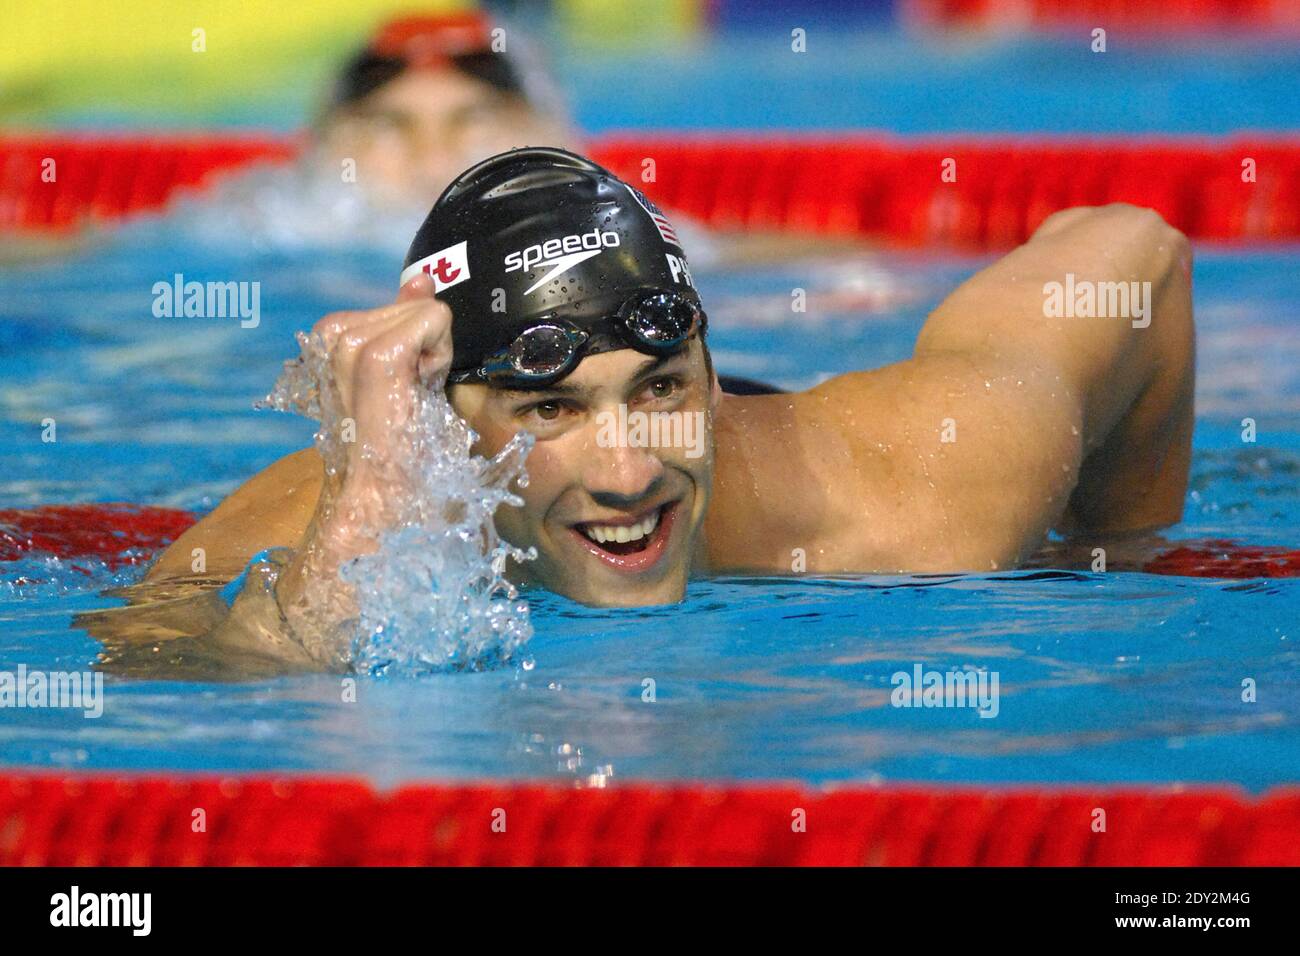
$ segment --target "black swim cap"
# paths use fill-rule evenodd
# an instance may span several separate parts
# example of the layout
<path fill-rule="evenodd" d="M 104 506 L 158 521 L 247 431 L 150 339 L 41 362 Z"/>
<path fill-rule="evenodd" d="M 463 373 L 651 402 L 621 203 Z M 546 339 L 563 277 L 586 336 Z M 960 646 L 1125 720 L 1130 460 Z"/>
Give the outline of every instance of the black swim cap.
<path fill-rule="evenodd" d="M 480 368 L 487 357 L 510 346 L 521 333 L 543 322 L 557 321 L 591 333 L 582 355 L 632 346 L 600 330 L 635 298 L 663 292 L 700 310 L 700 302 L 686 258 L 671 224 L 644 195 L 590 160 L 557 148 L 524 148 L 490 157 L 461 174 L 441 195 L 411 243 L 400 278 L 403 284 L 421 271 L 433 277 L 436 297 L 450 306 L 453 317 L 453 375 Z"/>

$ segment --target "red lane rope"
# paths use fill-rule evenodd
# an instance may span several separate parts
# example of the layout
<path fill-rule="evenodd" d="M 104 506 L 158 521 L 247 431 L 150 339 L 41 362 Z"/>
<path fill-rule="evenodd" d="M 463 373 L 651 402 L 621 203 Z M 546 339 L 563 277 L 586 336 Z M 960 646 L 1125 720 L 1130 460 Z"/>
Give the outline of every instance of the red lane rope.
<path fill-rule="evenodd" d="M 187 511 L 119 503 L 106 504 L 50 505 L 27 509 L 0 509 L 0 561 L 13 561 L 24 557 L 47 556 L 62 558 L 94 557 L 116 566 L 129 560 L 130 553 L 150 553 L 164 547 L 195 522 L 195 516 Z"/>
<path fill-rule="evenodd" d="M 628 138 L 603 140 L 594 155 L 614 171 L 640 185 L 648 169 L 656 179 L 643 187 L 665 206 L 681 210 L 715 228 L 787 230 L 841 236 L 869 236 L 916 244 L 936 242 L 995 249 L 1023 242 L 1050 213 L 1073 206 L 1126 202 L 1154 209 L 1193 238 L 1224 240 L 1280 240 L 1300 236 L 1300 139 L 1086 141 L 1082 140 L 860 137 L 777 140 L 742 138 L 705 140 Z"/>
<path fill-rule="evenodd" d="M 0 509 L 0 561 L 12 561 L 27 557 L 51 556 L 66 559 L 90 557 L 105 561 L 111 568 L 133 561 L 147 561 L 195 522 L 195 516 L 188 511 L 122 503 L 107 504 L 51 505 L 27 509 Z M 1179 545 L 1154 557 L 1141 568 L 1146 573 L 1231 579 L 1300 577 L 1300 550 L 1277 547 L 1241 545 L 1228 540 L 1208 540 Z"/>
<path fill-rule="evenodd" d="M 1047 215 L 1062 208 L 1122 201 L 1153 208 L 1193 238 L 1220 240 L 1293 240 L 1300 237 L 1300 139 L 1256 137 L 1227 140 L 1153 139 L 1106 141 L 1040 138 L 902 138 L 879 134 L 778 138 L 750 136 L 619 136 L 600 139 L 589 148 L 594 157 L 662 203 L 711 227 L 868 237 L 914 244 L 937 242 L 996 249 L 1023 241 Z M 0 233 L 20 230 L 60 234 L 93 222 L 105 222 L 160 209 L 177 190 L 197 189 L 220 173 L 256 161 L 282 162 L 296 154 L 296 142 L 286 138 L 125 138 L 46 134 L 0 138 Z M 58 175 L 49 180 L 49 162 Z"/>
<path fill-rule="evenodd" d="M 293 157 L 299 151 L 295 140 L 261 135 L 204 134 L 183 136 L 36 133 L 0 136 L 0 231 L 40 231 L 60 233 L 90 224 L 115 221 L 133 215 L 160 210 L 179 192 L 199 189 L 213 182 L 216 174 L 258 161 L 281 162 Z"/>
<path fill-rule="evenodd" d="M 1206 789 L 1176 793 L 1150 789 L 1071 790 L 894 788 L 817 791 L 790 787 L 632 786 L 598 789 L 529 785 L 413 785 L 383 794 L 356 780 L 25 774 L 0 775 L 0 865 L 1112 865 L 1300 865 L 1300 790 L 1280 790 L 1251 800 L 1232 790 Z"/>
<path fill-rule="evenodd" d="M 1269 547 L 1244 546 L 1228 541 L 1199 542 L 1194 546 L 1181 546 L 1162 553 L 1142 568 L 1148 573 L 1237 579 L 1256 578 L 1300 577 L 1300 551 Z"/>

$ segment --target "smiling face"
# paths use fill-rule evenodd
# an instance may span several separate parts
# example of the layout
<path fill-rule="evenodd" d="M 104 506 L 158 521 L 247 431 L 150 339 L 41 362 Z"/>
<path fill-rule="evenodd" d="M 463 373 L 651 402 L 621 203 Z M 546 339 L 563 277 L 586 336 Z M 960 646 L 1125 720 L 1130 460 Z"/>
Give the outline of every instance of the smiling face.
<path fill-rule="evenodd" d="M 528 486 L 518 491 L 525 505 L 500 509 L 495 517 L 499 532 L 513 545 L 537 548 L 538 560 L 512 566 L 512 577 L 534 583 L 593 606 L 635 606 L 676 602 L 683 598 L 709 501 L 713 471 L 712 421 L 721 393 L 698 338 L 681 351 L 661 359 L 628 349 L 588 356 L 566 378 L 543 390 L 514 391 L 473 384 L 451 386 L 451 404 L 481 437 L 476 452 L 491 456 L 521 429 L 531 432 L 537 440 L 527 462 Z M 636 422 L 656 421 L 656 430 L 636 433 Z"/>

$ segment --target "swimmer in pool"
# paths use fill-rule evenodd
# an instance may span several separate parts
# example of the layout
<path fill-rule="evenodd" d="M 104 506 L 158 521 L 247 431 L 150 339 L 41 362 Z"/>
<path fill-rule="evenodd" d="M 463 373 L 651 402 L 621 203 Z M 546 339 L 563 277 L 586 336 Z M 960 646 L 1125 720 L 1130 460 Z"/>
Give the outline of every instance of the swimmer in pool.
<path fill-rule="evenodd" d="M 542 142 L 581 151 L 584 139 L 570 121 L 559 95 L 523 39 L 477 11 L 442 15 L 402 17 L 385 24 L 365 48 L 345 63 L 312 127 L 311 163 L 333 175 L 345 160 L 355 164 L 356 183 L 364 188 L 369 201 L 366 214 L 427 208 L 458 173 L 478 161 L 513 148 Z M 675 225 L 691 232 L 697 260 L 704 256 L 714 263 L 780 261 L 794 251 L 831 251 L 853 246 L 851 241 L 776 235 L 756 230 L 705 237 L 698 226 L 675 214 Z M 358 228 L 350 222 L 344 232 Z"/>
<path fill-rule="evenodd" d="M 432 203 L 455 175 L 473 163 L 507 149 L 541 142 L 580 147 L 558 100 L 538 69 L 519 53 L 521 41 L 477 11 L 443 15 L 404 17 L 385 24 L 364 49 L 346 62 L 312 128 L 318 160 L 334 169 L 344 158 L 355 162 L 357 180 L 380 205 L 422 208 Z"/>
<path fill-rule="evenodd" d="M 722 572 L 790 573 L 987 571 L 1012 568 L 1034 554 L 1053 528 L 1086 541 L 1177 523 L 1187 483 L 1193 416 L 1194 346 L 1188 241 L 1153 212 L 1125 205 L 1071 209 L 1049 216 L 1028 242 L 963 283 L 928 316 L 909 360 L 843 375 L 800 393 L 727 394 L 709 357 L 707 316 L 673 226 L 644 196 L 597 165 L 559 149 L 528 149 L 494 157 L 461 174 L 436 204 L 410 247 L 394 304 L 325 316 L 317 324 L 356 434 L 341 473 L 327 480 L 315 448 L 292 453 L 249 480 L 170 547 L 149 574 L 149 583 L 189 576 L 192 548 L 205 549 L 209 575 L 230 580 L 263 548 L 292 548 L 268 609 L 238 601 L 213 632 L 232 645 L 257 644 L 304 666 L 328 666 L 334 652 L 303 636 L 323 618 L 343 620 L 356 609 L 337 569 L 371 547 L 384 501 L 402 493 L 373 467 L 417 389 L 444 386 L 454 408 L 480 436 L 477 452 L 491 456 L 521 429 L 535 435 L 522 507 L 499 508 L 495 521 L 504 538 L 539 555 L 509 569 L 512 577 L 599 607 L 677 603 L 692 575 Z M 1135 283 L 1149 295 L 1129 317 L 1055 317 L 1046 289 L 1083 283 Z M 703 440 L 646 447 L 601 438 L 602 423 L 630 411 L 680 413 L 703 423 Z"/>

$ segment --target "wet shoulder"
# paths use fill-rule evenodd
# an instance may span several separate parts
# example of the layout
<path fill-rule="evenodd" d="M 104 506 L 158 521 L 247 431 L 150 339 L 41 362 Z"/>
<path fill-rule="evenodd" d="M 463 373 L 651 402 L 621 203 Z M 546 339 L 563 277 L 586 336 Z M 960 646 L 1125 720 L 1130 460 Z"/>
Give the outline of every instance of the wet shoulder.
<path fill-rule="evenodd" d="M 716 420 L 716 463 L 713 496 L 706 524 L 709 564 L 714 570 L 814 571 L 875 570 L 897 566 L 900 530 L 908 524 L 891 447 L 896 446 L 897 407 L 891 389 L 881 387 L 878 372 L 850 374 L 803 393 L 725 398 Z"/>
<path fill-rule="evenodd" d="M 715 419 L 716 457 L 712 497 L 705 527 L 709 565 L 716 570 L 741 569 L 778 571 L 789 567 L 791 548 L 809 546 L 829 515 L 826 483 L 819 467 L 816 428 L 806 420 L 805 397 L 799 394 L 725 396 Z"/>
<path fill-rule="evenodd" d="M 194 549 L 202 549 L 209 575 L 228 576 L 241 570 L 254 553 L 268 547 L 297 547 L 314 511 L 323 481 L 323 466 L 316 449 L 308 448 L 282 457 L 249 479 L 226 498 L 215 509 L 173 542 L 148 575 L 148 580 L 190 575 Z"/>

